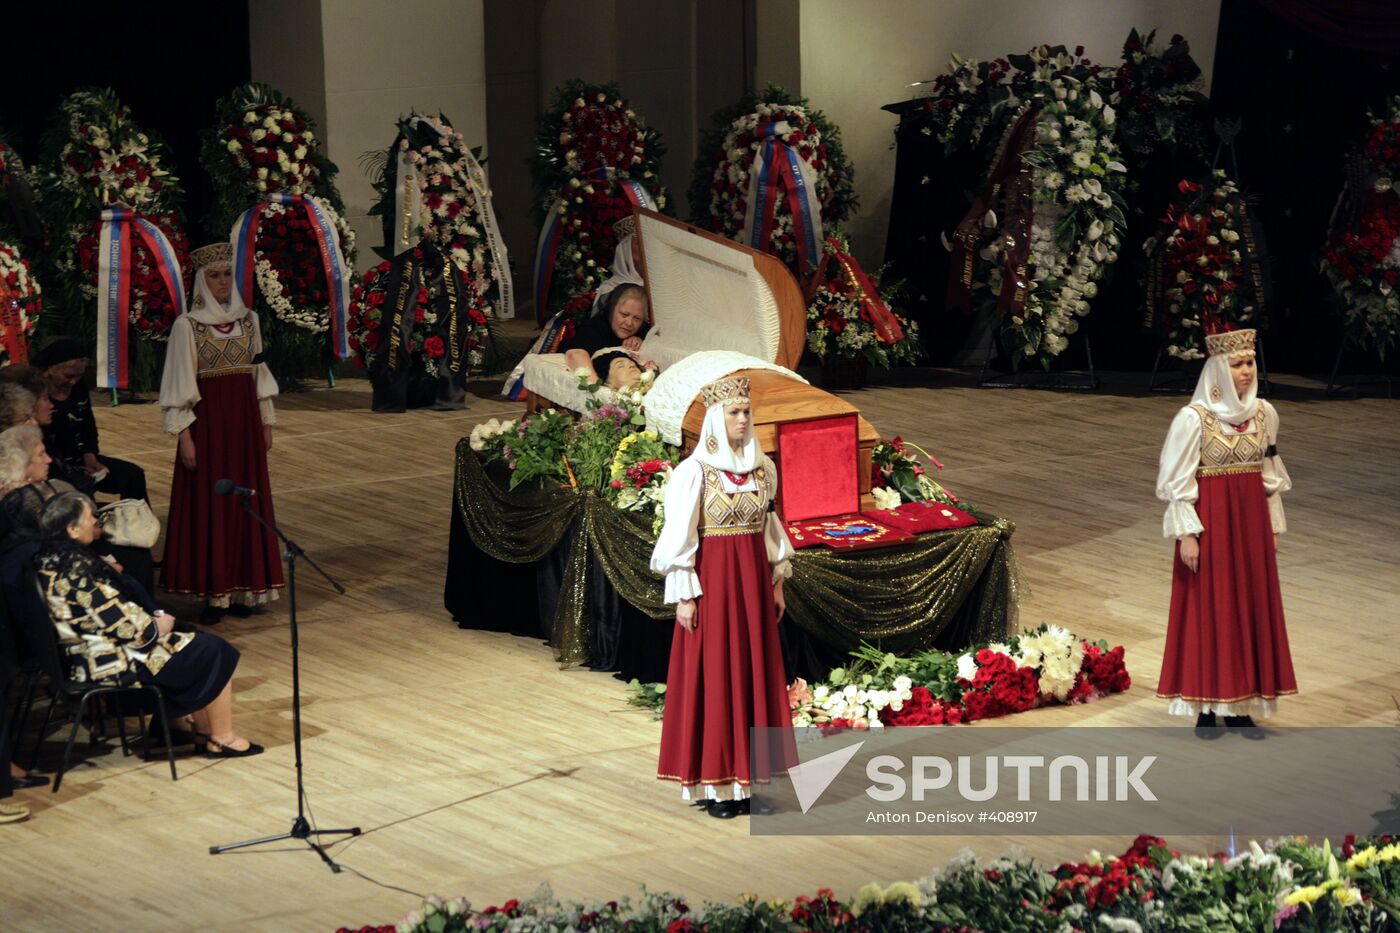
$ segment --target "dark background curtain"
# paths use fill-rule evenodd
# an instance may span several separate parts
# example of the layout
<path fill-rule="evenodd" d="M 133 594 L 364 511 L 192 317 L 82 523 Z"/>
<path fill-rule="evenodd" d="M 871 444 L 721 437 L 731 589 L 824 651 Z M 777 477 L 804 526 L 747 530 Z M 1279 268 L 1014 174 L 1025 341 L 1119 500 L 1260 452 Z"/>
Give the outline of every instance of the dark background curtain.
<path fill-rule="evenodd" d="M 201 243 L 197 230 L 213 200 L 209 182 L 198 163 L 199 134 L 212 124 L 214 103 L 235 87 L 250 80 L 248 0 L 191 3 L 178 0 L 147 0 L 136 5 L 89 2 L 14 3 L 7 9 L 5 29 L 6 62 L 10 83 L 0 118 L 0 130 L 30 165 L 40 157 L 40 139 L 49 126 L 64 95 L 88 86 L 113 87 L 139 124 L 156 132 L 165 140 L 174 168 L 184 187 L 193 246 Z"/>
<path fill-rule="evenodd" d="M 1323 4 L 1289 0 L 1223 0 L 1210 98 L 1218 116 L 1243 120 L 1243 129 L 1236 143 L 1244 191 L 1255 196 L 1272 260 L 1274 295 L 1267 346 L 1268 364 L 1278 370 L 1317 372 L 1330 368 L 1341 338 L 1340 321 L 1329 304 L 1330 287 L 1318 267 L 1328 221 L 1343 182 L 1346 156 L 1366 138 L 1368 107 L 1383 114 L 1389 98 L 1400 92 L 1400 4 L 1346 0 Z"/>

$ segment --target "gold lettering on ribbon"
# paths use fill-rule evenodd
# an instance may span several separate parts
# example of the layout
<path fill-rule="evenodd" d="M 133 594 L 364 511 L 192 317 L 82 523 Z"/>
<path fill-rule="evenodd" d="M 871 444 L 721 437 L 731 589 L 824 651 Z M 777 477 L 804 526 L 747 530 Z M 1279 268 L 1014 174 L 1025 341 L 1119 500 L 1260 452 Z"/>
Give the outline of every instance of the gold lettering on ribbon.
<path fill-rule="evenodd" d="M 396 296 L 390 334 L 388 368 L 392 371 L 397 369 L 399 362 L 399 352 L 402 336 L 402 324 L 409 292 L 414 282 L 414 266 L 411 260 L 404 265 L 401 277 L 398 295 Z"/>
<path fill-rule="evenodd" d="M 412 244 L 411 236 L 413 224 L 413 196 L 414 180 L 411 175 L 406 175 L 401 181 L 403 189 L 402 198 L 403 208 L 402 212 L 400 241 L 406 244 Z"/>
<path fill-rule="evenodd" d="M 1251 282 L 1254 292 L 1254 308 L 1255 316 L 1261 315 L 1264 310 L 1265 295 L 1263 269 L 1256 247 L 1253 228 L 1247 212 L 1247 207 L 1241 200 L 1237 207 L 1237 218 L 1243 245 L 1246 251 Z"/>
<path fill-rule="evenodd" d="M 461 356 L 458 338 L 458 318 L 457 309 L 458 297 L 456 289 L 455 272 L 455 266 L 450 258 L 445 258 L 443 269 L 443 282 L 448 301 L 449 329 L 449 338 L 451 355 L 450 362 L 450 371 L 455 374 L 461 371 Z"/>

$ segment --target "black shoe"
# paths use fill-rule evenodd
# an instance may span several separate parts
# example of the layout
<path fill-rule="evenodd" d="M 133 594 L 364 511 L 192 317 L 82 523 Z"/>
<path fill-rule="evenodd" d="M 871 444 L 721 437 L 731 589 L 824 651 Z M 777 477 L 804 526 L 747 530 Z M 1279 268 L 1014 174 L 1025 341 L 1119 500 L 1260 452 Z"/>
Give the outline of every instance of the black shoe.
<path fill-rule="evenodd" d="M 199 617 L 200 624 L 207 626 L 213 626 L 219 624 L 227 610 L 223 608 L 212 606 L 206 606 L 202 611 Z"/>
<path fill-rule="evenodd" d="M 1264 730 L 1256 725 L 1249 715 L 1243 716 L 1225 716 L 1225 723 L 1228 730 L 1240 732 L 1246 738 L 1252 740 L 1261 740 L 1265 738 Z"/>
<path fill-rule="evenodd" d="M 227 612 L 237 618 L 247 618 L 256 615 L 261 615 L 267 612 L 266 606 L 261 604 L 257 605 L 249 605 L 236 603 L 229 606 Z"/>
<path fill-rule="evenodd" d="M 1198 717 L 1194 729 L 1195 735 L 1199 738 L 1210 740 L 1218 739 L 1224 732 L 1217 724 L 1215 713 L 1200 713 Z"/>
<path fill-rule="evenodd" d="M 738 800 L 715 800 L 708 803 L 708 815 L 720 819 L 731 819 L 747 811 L 746 801 Z"/>
<path fill-rule="evenodd" d="M 25 789 L 46 786 L 51 782 L 48 776 L 35 774 L 31 773 L 22 777 L 14 776 L 11 777 L 11 786 L 15 789 Z"/>
<path fill-rule="evenodd" d="M 250 757 L 262 754 L 265 750 L 262 746 L 250 742 L 248 747 L 242 750 L 231 748 L 210 740 L 206 747 L 206 758 L 235 758 Z"/>

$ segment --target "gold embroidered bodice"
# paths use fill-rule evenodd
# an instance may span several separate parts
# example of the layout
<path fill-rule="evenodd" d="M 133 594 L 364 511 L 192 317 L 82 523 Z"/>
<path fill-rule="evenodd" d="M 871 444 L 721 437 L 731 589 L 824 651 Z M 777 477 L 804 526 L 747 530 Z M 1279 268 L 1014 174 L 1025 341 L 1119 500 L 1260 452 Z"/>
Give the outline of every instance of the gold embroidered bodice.
<path fill-rule="evenodd" d="M 223 336 L 215 327 L 192 320 L 196 349 L 197 371 L 198 378 L 253 371 L 252 330 L 251 316 L 245 316 L 239 323 L 239 336 Z"/>
<path fill-rule="evenodd" d="M 758 467 L 753 474 L 755 490 L 726 493 L 718 470 L 706 464 L 701 464 L 704 480 L 701 512 L 698 526 L 701 537 L 762 533 L 769 502 L 773 493 L 768 474 L 764 467 Z"/>
<path fill-rule="evenodd" d="M 1265 409 L 1260 405 L 1250 431 L 1242 433 L 1217 418 L 1204 406 L 1193 406 L 1201 419 L 1200 461 L 1196 476 L 1203 477 L 1261 471 L 1268 445 Z"/>

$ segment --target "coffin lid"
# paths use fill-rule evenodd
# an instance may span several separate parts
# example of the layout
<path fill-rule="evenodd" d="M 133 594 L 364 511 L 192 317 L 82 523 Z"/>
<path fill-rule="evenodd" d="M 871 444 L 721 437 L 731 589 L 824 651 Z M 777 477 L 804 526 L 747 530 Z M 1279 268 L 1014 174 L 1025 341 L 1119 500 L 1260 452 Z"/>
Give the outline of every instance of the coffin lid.
<path fill-rule="evenodd" d="M 792 369 L 796 367 L 805 343 L 806 305 L 799 285 L 787 267 L 777 258 L 646 209 L 636 208 L 637 230 L 641 245 L 643 278 L 647 289 L 652 328 L 645 342 L 644 354 L 664 366 L 700 350 L 727 350 L 742 353 Z"/>

